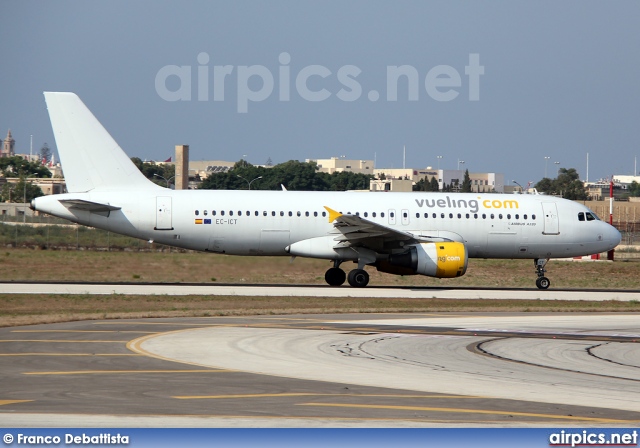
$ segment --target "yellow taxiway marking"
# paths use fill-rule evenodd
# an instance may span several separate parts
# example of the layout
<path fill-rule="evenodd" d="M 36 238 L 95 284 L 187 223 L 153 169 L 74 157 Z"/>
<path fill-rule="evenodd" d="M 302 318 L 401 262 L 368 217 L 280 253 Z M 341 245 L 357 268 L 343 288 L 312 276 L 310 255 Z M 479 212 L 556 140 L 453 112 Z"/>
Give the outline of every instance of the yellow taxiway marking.
<path fill-rule="evenodd" d="M 0 353 L 0 357 L 25 356 L 102 356 L 106 357 L 127 356 L 144 356 L 142 355 L 129 353 L 123 354 L 97 353 L 17 353 L 13 354 L 9 353 Z"/>
<path fill-rule="evenodd" d="M 173 399 L 225 399 L 248 398 L 286 397 L 318 396 L 321 397 L 329 396 L 346 397 L 367 397 L 390 398 L 412 398 L 416 399 L 435 398 L 449 398 L 472 399 L 478 399 L 484 397 L 449 395 L 409 395 L 387 394 L 341 394 L 319 393 L 273 393 L 271 394 L 246 394 L 224 395 L 192 396 L 174 396 Z"/>
<path fill-rule="evenodd" d="M 35 400 L 0 400 L 0 406 L 4 405 L 20 403 L 31 402 Z"/>
<path fill-rule="evenodd" d="M 35 340 L 21 339 L 10 339 L 8 340 L 0 340 L 0 342 L 35 342 L 58 343 L 124 343 L 129 342 L 126 340 L 94 340 L 96 341 L 90 340 L 41 340 L 33 339 Z"/>
<path fill-rule="evenodd" d="M 144 334 L 153 334 L 153 332 L 143 331 L 135 331 L 105 330 L 13 330 L 12 333 L 111 333 Z"/>
<path fill-rule="evenodd" d="M 236 372 L 233 370 L 225 370 L 227 369 L 215 370 L 211 369 L 205 370 L 197 370 L 192 370 L 94 370 L 78 371 L 40 372 L 24 372 L 25 375 L 73 375 L 96 374 L 124 374 L 157 373 L 215 373 Z"/>
<path fill-rule="evenodd" d="M 602 418 L 588 417 L 570 416 L 547 414 L 530 413 L 503 411 L 494 410 L 450 408 L 412 406 L 376 405 L 344 404 L 336 403 L 306 403 L 297 405 L 302 406 L 344 407 L 351 408 L 381 409 L 392 410 L 421 411 L 428 411 L 475 414 L 504 415 L 522 417 L 533 417 L 540 418 L 577 421 L 588 421 L 608 423 L 614 423 L 629 422 L 629 420 L 622 420 Z"/>

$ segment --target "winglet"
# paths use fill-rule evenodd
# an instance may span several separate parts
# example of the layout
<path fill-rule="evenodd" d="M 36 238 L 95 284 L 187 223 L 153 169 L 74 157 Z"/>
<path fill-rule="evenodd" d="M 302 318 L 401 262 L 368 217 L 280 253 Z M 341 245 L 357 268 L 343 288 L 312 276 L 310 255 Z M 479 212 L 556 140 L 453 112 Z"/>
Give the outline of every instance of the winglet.
<path fill-rule="evenodd" d="M 332 209 L 326 206 L 323 207 L 328 211 L 329 215 L 329 222 L 332 222 L 337 219 L 340 218 L 343 214 Z"/>

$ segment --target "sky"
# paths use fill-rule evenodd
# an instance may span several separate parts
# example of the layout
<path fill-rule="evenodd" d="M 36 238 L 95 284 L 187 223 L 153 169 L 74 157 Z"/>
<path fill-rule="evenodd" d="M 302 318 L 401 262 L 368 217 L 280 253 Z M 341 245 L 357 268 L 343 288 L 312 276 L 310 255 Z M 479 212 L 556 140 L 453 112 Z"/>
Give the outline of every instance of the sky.
<path fill-rule="evenodd" d="M 56 149 L 42 91 L 76 92 L 129 156 L 162 161 L 173 155 L 175 144 L 189 144 L 191 160 L 246 160 L 252 164 L 335 157 L 375 160 L 376 168 L 435 168 L 504 173 L 505 183 L 534 181 L 555 176 L 558 168 L 576 168 L 584 181 L 634 173 L 640 152 L 640 2 L 554 1 L 375 1 L 120 1 L 0 1 L 0 139 L 11 129 L 18 153 L 28 153 L 31 135 L 35 152 L 46 142 Z"/>

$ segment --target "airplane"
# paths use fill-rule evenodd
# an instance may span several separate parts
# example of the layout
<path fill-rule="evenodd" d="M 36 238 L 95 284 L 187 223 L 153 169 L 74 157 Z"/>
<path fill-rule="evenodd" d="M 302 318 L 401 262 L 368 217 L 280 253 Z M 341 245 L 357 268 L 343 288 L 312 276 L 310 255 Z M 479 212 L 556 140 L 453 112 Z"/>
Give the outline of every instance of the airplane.
<path fill-rule="evenodd" d="M 465 274 L 469 258 L 533 259 L 536 271 L 536 287 L 546 290 L 550 286 L 545 267 L 549 259 L 583 256 L 612 250 L 621 242 L 621 233 L 582 204 L 553 196 L 498 194 L 424 192 L 391 193 L 276 191 L 171 190 L 149 182 L 76 94 L 67 92 L 44 92 L 45 98 L 67 186 L 68 193 L 38 197 L 31 202 L 31 209 L 84 225 L 184 249 L 231 255 L 308 257 L 329 260 L 333 265 L 325 273 L 326 284 L 338 286 L 347 281 L 353 287 L 366 287 L 370 280 L 365 266 L 371 266 L 382 272 L 400 275 L 422 275 L 440 278 L 455 278 Z M 348 260 L 358 265 L 347 274 L 339 267 Z"/>

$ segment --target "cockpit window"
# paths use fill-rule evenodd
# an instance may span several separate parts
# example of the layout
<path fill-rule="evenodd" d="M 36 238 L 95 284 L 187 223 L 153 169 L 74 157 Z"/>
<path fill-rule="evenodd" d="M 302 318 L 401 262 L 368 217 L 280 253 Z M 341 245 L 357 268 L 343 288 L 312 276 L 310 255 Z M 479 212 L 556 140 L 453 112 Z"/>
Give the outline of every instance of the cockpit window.
<path fill-rule="evenodd" d="M 587 221 L 589 221 L 598 220 L 597 216 L 590 212 L 586 212 L 586 217 Z"/>
<path fill-rule="evenodd" d="M 581 221 L 585 221 L 585 216 L 584 212 L 579 212 L 578 215 L 578 220 Z"/>

